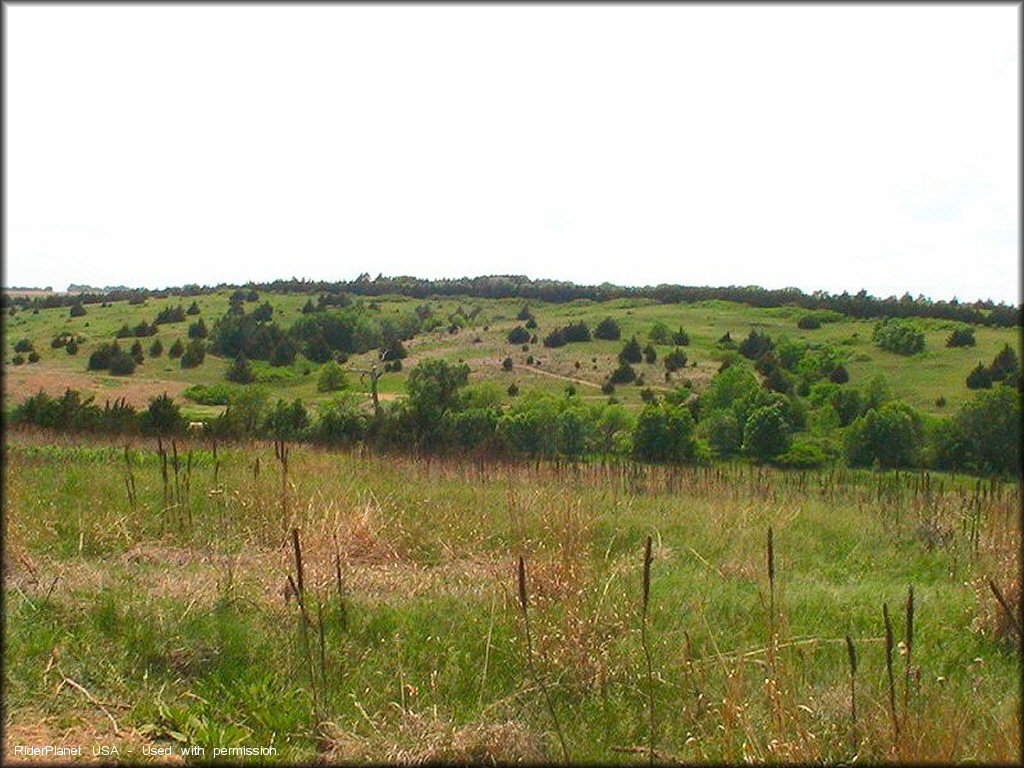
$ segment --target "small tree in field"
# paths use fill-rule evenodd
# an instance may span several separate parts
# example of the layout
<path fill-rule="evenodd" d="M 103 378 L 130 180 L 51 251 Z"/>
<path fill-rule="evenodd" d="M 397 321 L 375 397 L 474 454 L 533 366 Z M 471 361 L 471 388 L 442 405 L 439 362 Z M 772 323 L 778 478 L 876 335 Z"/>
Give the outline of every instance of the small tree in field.
<path fill-rule="evenodd" d="M 154 358 L 159 357 L 163 352 L 163 345 L 159 339 L 155 339 L 151 345 L 149 349 L 149 355 Z"/>
<path fill-rule="evenodd" d="M 320 392 L 338 391 L 344 389 L 348 386 L 347 378 L 344 370 L 336 362 L 332 361 L 322 366 L 318 378 L 317 387 Z"/>
<path fill-rule="evenodd" d="M 246 384 L 254 382 L 256 378 L 250 364 L 245 355 L 240 353 L 236 358 L 232 365 L 225 374 L 225 378 L 229 381 L 242 384 Z"/>
<path fill-rule="evenodd" d="M 635 364 L 641 362 L 643 355 L 642 350 L 635 336 L 634 335 L 624 346 L 619 355 L 619 362 L 625 364 Z"/>
<path fill-rule="evenodd" d="M 168 356 L 173 359 L 180 358 L 184 353 L 185 348 L 181 339 L 177 339 L 171 346 L 168 352 Z"/>
<path fill-rule="evenodd" d="M 621 330 L 619 325 L 612 317 L 607 317 L 601 321 L 596 326 L 593 334 L 595 338 L 609 340 L 618 340 L 621 336 Z"/>
<path fill-rule="evenodd" d="M 758 460 L 767 461 L 784 452 L 789 448 L 790 442 L 789 428 L 782 410 L 776 403 L 755 409 L 750 415 L 744 427 L 742 448 L 744 453 Z"/>

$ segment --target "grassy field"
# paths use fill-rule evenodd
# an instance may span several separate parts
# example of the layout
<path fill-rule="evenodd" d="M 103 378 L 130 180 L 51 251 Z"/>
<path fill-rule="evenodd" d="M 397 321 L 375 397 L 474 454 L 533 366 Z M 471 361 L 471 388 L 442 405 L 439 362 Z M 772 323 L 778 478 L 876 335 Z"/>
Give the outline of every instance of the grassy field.
<path fill-rule="evenodd" d="M 126 455 L 123 444 L 9 431 L 5 451 L 5 758 L 17 743 L 99 743 L 118 746 L 120 759 L 145 760 L 144 749 L 193 747 L 275 747 L 268 761 L 553 761 L 647 763 L 652 743 L 655 761 L 1021 761 L 1021 664 L 1013 629 L 984 580 L 989 577 L 1019 606 L 1020 488 L 963 478 L 865 472 L 787 473 L 738 465 L 670 469 L 621 464 L 477 464 L 289 448 L 284 466 L 269 443 L 218 449 L 206 443 L 176 444 L 163 481 L 155 443 L 138 439 Z M 793 326 L 791 317 L 735 307 L 622 307 L 637 333 L 655 317 L 680 319 L 695 337 L 696 358 L 725 322 L 740 333 L 757 318 L 772 332 Z M 885 364 L 885 355 L 866 346 L 868 324 L 846 323 L 826 328 L 837 339 L 859 334 L 858 350 L 873 359 L 850 366 L 858 378 Z M 979 333 L 980 350 L 931 350 L 951 370 L 1003 342 L 998 332 Z M 544 308 L 545 318 L 598 317 L 606 307 Z M 91 322 L 119 325 L 128 313 L 119 307 L 90 311 Z M 642 637 L 645 540 L 652 540 L 646 629 Z M 937 392 L 955 378 L 939 363 L 922 371 Z M 891 612 L 893 686 L 887 673 L 883 603 Z M 416 352 L 450 350 L 451 340 L 440 336 L 416 344 Z M 857 657 L 853 717 L 847 635 Z M 906 599 L 913 585 L 913 635 L 908 648 Z M 43 312 L 20 327 L 45 337 Z M 216 364 L 168 377 L 212 377 Z M 493 319 L 488 343 L 495 351 L 503 320 Z M 767 568 L 768 529 L 772 531 L 773 580 Z M 525 559 L 525 584 L 516 580 L 519 556 Z M 494 304 L 493 314 L 510 314 L 516 306 Z"/>
<path fill-rule="evenodd" d="M 871 342 L 873 321 L 842 320 L 809 331 L 796 328 L 796 321 L 806 311 L 793 307 L 759 309 L 735 303 L 714 301 L 689 304 L 658 304 L 647 300 L 595 302 L 582 300 L 561 304 L 530 303 L 539 327 L 534 331 L 541 340 L 554 327 L 582 319 L 592 328 L 607 315 L 620 321 L 624 340 L 635 334 L 644 345 L 653 323 L 663 322 L 673 330 L 682 326 L 692 338 L 686 354 L 693 363 L 666 383 L 661 359 L 672 347 L 658 344 L 659 361 L 635 366 L 653 389 L 673 387 L 688 379 L 698 392 L 718 369 L 723 352 L 715 343 L 727 330 L 738 343 L 752 328 L 768 333 L 776 342 L 783 337 L 833 345 L 843 352 L 853 385 L 861 385 L 880 373 L 887 377 L 896 397 L 927 413 L 950 413 L 968 397 L 965 376 L 979 361 L 987 364 L 1007 342 L 1020 353 L 1019 333 L 1014 329 L 976 328 L 976 348 L 945 348 L 944 342 L 954 324 L 936 320 L 920 320 L 926 336 L 926 351 L 909 358 L 882 350 Z M 38 314 L 22 311 L 12 317 L 5 314 L 5 410 L 41 389 L 59 396 L 67 386 L 95 393 L 99 402 L 125 396 L 132 404 L 145 406 L 149 398 L 165 391 L 187 405 L 181 394 L 192 384 L 221 382 L 231 361 L 211 356 L 198 368 L 183 370 L 176 360 L 147 358 L 131 377 L 116 377 L 85 370 L 89 354 L 98 344 L 110 342 L 119 327 L 152 320 L 161 308 L 192 302 L 191 298 L 148 299 L 143 306 L 118 301 L 105 308 L 88 304 L 88 315 L 71 319 L 67 308 L 40 309 Z M 497 381 L 503 392 L 514 380 L 523 392 L 531 388 L 561 393 L 573 382 L 583 398 L 604 399 L 599 386 L 614 367 L 623 342 L 595 340 L 547 350 L 538 342 L 525 351 L 505 340 L 523 303 L 519 300 L 445 299 L 428 301 L 435 313 L 445 318 L 461 306 L 468 312 L 481 308 L 470 326 L 450 335 L 444 328 L 417 336 L 406 345 L 411 355 L 402 372 L 384 375 L 380 385 L 385 397 L 401 396 L 409 368 L 420 358 L 437 356 L 470 364 L 472 381 Z M 262 372 L 276 377 L 265 385 L 273 395 L 315 404 L 330 397 L 316 390 L 316 366 L 300 356 L 291 367 L 276 370 L 262 363 Z M 298 317 L 308 294 L 265 294 L 260 299 L 272 303 L 275 320 L 285 329 Z M 227 310 L 229 290 L 195 298 L 209 327 Z M 158 337 L 166 350 L 178 337 L 187 343 L 187 325 L 198 318 L 189 315 L 187 323 L 163 324 L 157 336 L 141 340 L 145 349 Z M 375 300 L 382 315 L 410 312 L 421 300 L 387 295 Z M 31 340 L 41 359 L 38 363 L 12 367 L 13 345 L 22 338 Z M 81 335 L 86 340 L 74 357 L 48 344 L 61 331 Z M 639 408 L 641 386 L 618 386 L 615 396 L 629 408 Z M 190 405 L 190 416 L 213 416 L 220 408 Z M 366 368 L 374 354 L 353 356 L 346 367 Z M 357 375 L 350 376 L 353 388 L 366 391 L 368 384 Z M 516 368 L 506 373 L 500 363 L 511 354 Z M 525 364 L 529 355 L 540 361 L 540 366 Z M 947 400 L 944 409 L 935 404 L 940 396 Z M 120 342 L 128 348 L 132 338 Z"/>

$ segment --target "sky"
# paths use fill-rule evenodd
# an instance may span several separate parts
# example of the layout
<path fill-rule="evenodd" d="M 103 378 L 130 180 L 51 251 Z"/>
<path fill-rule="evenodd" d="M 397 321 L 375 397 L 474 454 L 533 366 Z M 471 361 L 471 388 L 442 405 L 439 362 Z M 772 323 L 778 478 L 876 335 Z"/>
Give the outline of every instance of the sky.
<path fill-rule="evenodd" d="M 365 272 L 433 278 L 509 273 L 581 283 L 793 286 L 803 289 L 1019 302 L 1019 8 L 1009 5 L 630 6 L 52 5 L 6 4 L 5 285 L 66 287 L 70 283 L 157 287 L 298 278 L 346 280 Z"/>

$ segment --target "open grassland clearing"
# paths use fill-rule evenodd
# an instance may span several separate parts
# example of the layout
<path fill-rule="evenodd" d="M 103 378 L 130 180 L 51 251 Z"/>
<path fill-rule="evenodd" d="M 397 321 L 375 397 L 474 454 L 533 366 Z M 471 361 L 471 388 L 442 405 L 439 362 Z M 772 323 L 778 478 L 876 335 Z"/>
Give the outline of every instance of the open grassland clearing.
<path fill-rule="evenodd" d="M 847 471 L 788 473 L 739 465 L 663 468 L 622 462 L 516 463 L 418 459 L 256 443 L 231 447 L 196 442 L 120 444 L 9 431 L 5 453 L 5 749 L 37 728 L 49 734 L 103 734 L 124 744 L 276 745 L 279 760 L 548 760 L 644 762 L 659 761 L 1020 761 L 1019 485 L 952 476 Z M 650 667 L 642 643 L 645 542 L 651 537 L 645 636 Z M 883 602 L 894 626 L 890 685 Z M 907 586 L 913 586 L 912 632 L 908 633 Z M 852 701 L 847 635 L 855 649 Z M 1017 617 L 999 607 L 988 577 Z"/>

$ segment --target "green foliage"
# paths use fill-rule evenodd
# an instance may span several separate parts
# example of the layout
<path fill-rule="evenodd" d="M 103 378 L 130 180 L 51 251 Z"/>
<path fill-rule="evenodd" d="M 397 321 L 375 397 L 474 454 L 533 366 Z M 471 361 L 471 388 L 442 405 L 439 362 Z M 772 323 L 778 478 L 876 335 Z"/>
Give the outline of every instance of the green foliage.
<path fill-rule="evenodd" d="M 733 403 L 753 395 L 759 388 L 757 380 L 753 373 L 746 367 L 737 365 L 729 367 L 715 375 L 700 398 L 702 413 L 710 413 L 716 410 L 729 408 Z"/>
<path fill-rule="evenodd" d="M 198 404 L 207 405 L 229 405 L 239 388 L 219 383 L 210 385 L 202 384 L 197 384 L 190 387 L 183 392 L 184 397 Z"/>
<path fill-rule="evenodd" d="M 743 434 L 743 426 L 731 411 L 719 410 L 710 414 L 710 416 L 701 422 L 701 428 L 710 446 L 719 457 L 727 457 L 737 454 L 742 446 Z"/>
<path fill-rule="evenodd" d="M 148 408 L 142 415 L 142 429 L 146 434 L 157 435 L 170 435 L 182 433 L 186 425 L 179 408 L 168 395 L 165 393 L 150 400 Z"/>
<path fill-rule="evenodd" d="M 940 450 L 947 457 L 943 463 L 947 468 L 964 469 L 986 473 L 1010 475 L 1019 475 L 1021 471 L 1020 440 L 1021 428 L 1021 401 L 1019 393 L 1009 386 L 1001 385 L 991 391 L 979 393 L 959 410 L 943 437 L 943 444 Z"/>
<path fill-rule="evenodd" d="M 79 301 L 79 303 L 73 304 L 70 309 L 69 314 L 72 318 L 84 316 L 88 313 L 85 308 Z"/>
<path fill-rule="evenodd" d="M 137 365 L 144 364 L 145 356 L 140 340 L 136 340 L 130 349 L 129 353 Z"/>
<path fill-rule="evenodd" d="M 687 332 L 681 327 L 676 331 L 672 333 L 671 340 L 671 344 L 678 346 L 688 346 L 690 343 L 690 338 Z"/>
<path fill-rule="evenodd" d="M 162 343 L 159 339 L 155 339 L 151 345 L 150 344 L 149 353 L 150 357 L 156 358 L 162 355 L 164 348 Z"/>
<path fill-rule="evenodd" d="M 264 417 L 263 429 L 267 434 L 278 439 L 294 440 L 302 438 L 310 423 L 308 412 L 300 399 L 297 398 L 290 404 L 279 398 L 272 410 Z"/>
<path fill-rule="evenodd" d="M 184 353 L 181 357 L 180 364 L 182 368 L 194 368 L 202 365 L 205 359 L 206 350 L 204 342 L 199 339 L 193 339 L 188 345 Z"/>
<path fill-rule="evenodd" d="M 331 445 L 350 445 L 365 439 L 369 430 L 369 417 L 362 408 L 358 397 L 353 393 L 347 393 L 319 406 L 318 412 L 319 416 L 313 434 L 314 440 Z"/>
<path fill-rule="evenodd" d="M 27 353 L 33 351 L 34 349 L 32 342 L 29 340 L 24 338 L 19 340 L 15 343 L 14 350 L 20 353 Z"/>
<path fill-rule="evenodd" d="M 950 348 L 961 347 L 972 347 L 976 345 L 976 342 L 973 328 L 966 326 L 954 329 L 947 338 L 945 346 Z"/>
<path fill-rule="evenodd" d="M 743 453 L 758 460 L 767 461 L 786 451 L 790 444 L 790 431 L 782 409 L 778 403 L 758 407 L 751 412 L 744 425 L 742 449 Z"/>
<path fill-rule="evenodd" d="M 643 351 L 644 361 L 648 364 L 654 364 L 657 359 L 657 353 L 656 348 L 651 344 L 649 344 L 644 347 Z"/>
<path fill-rule="evenodd" d="M 257 379 L 248 360 L 243 354 L 239 354 L 235 359 L 231 367 L 225 373 L 225 378 L 229 381 L 241 384 L 248 384 L 253 382 Z"/>
<path fill-rule="evenodd" d="M 968 375 L 966 379 L 966 385 L 968 389 L 976 390 L 979 389 L 990 389 L 993 383 L 990 369 L 979 363 Z"/>
<path fill-rule="evenodd" d="M 522 326 L 517 326 L 509 332 L 507 338 L 508 342 L 514 344 L 523 344 L 529 342 L 530 336 L 531 335 L 527 329 Z"/>
<path fill-rule="evenodd" d="M 917 464 L 923 441 L 923 426 L 919 415 L 909 406 L 901 402 L 889 401 L 876 408 L 870 409 L 850 425 L 845 437 L 847 460 L 853 466 L 878 466 L 884 468 L 909 467 Z"/>
<path fill-rule="evenodd" d="M 168 353 L 168 357 L 172 359 L 180 358 L 184 353 L 185 348 L 181 339 L 176 339 L 169 349 Z"/>
<path fill-rule="evenodd" d="M 663 358 L 663 363 L 666 371 L 670 372 L 674 372 L 685 367 L 687 362 L 687 356 L 684 351 L 677 347 Z"/>
<path fill-rule="evenodd" d="M 196 322 L 191 324 L 188 329 L 188 337 L 191 339 L 205 339 L 208 335 L 208 329 L 203 319 L 201 319 Z"/>
<path fill-rule="evenodd" d="M 871 339 L 881 348 L 902 355 L 911 355 L 923 352 L 925 345 L 924 333 L 913 322 L 899 318 L 887 318 L 876 323 Z"/>
<path fill-rule="evenodd" d="M 813 330 L 821 328 L 821 320 L 813 315 L 802 315 L 797 322 L 797 327 L 804 330 Z"/>
<path fill-rule="evenodd" d="M 664 403 L 652 403 L 645 406 L 638 417 L 633 433 L 633 452 L 635 457 L 642 461 L 660 463 L 678 463 L 694 461 L 698 456 L 694 422 L 689 410 L 682 406 L 675 406 Z"/>
<path fill-rule="evenodd" d="M 648 334 L 650 341 L 656 344 L 668 344 L 670 337 L 670 328 L 664 323 L 659 321 L 652 326 Z"/>
<path fill-rule="evenodd" d="M 1020 366 L 1018 357 L 1014 350 L 1007 343 L 1003 348 L 995 357 L 989 369 L 990 376 L 993 382 L 999 382 L 1009 380 L 1017 376 L 1020 371 Z"/>
<path fill-rule="evenodd" d="M 180 304 L 174 307 L 169 306 L 159 311 L 154 321 L 154 325 L 182 322 L 186 321 L 186 314 L 184 309 Z"/>
<path fill-rule="evenodd" d="M 197 302 L 194 299 L 186 311 L 186 315 L 196 315 L 200 314 L 200 309 Z"/>
<path fill-rule="evenodd" d="M 619 323 L 611 317 L 606 317 L 599 322 L 594 330 L 594 337 L 599 339 L 610 340 L 619 340 L 621 336 L 621 329 Z"/>
<path fill-rule="evenodd" d="M 620 363 L 627 364 L 636 364 L 642 362 L 642 350 L 640 345 L 635 336 L 624 345 L 618 356 Z"/>
<path fill-rule="evenodd" d="M 318 375 L 317 386 L 318 391 L 323 392 L 329 392 L 338 391 L 348 388 L 348 383 L 346 373 L 337 363 L 331 361 L 322 366 Z"/>
<path fill-rule="evenodd" d="M 117 342 L 103 344 L 91 353 L 87 366 L 88 370 L 109 370 L 112 375 L 129 375 L 134 372 L 136 365 L 135 359 L 119 347 Z"/>
<path fill-rule="evenodd" d="M 767 334 L 763 334 L 752 329 L 744 340 L 739 344 L 738 351 L 745 357 L 752 360 L 759 358 L 767 352 L 772 349 L 773 345 L 771 339 Z"/>
<path fill-rule="evenodd" d="M 815 444 L 803 442 L 794 444 L 785 452 L 778 455 L 774 460 L 775 465 L 785 468 L 796 469 L 814 469 L 822 467 L 829 462 L 829 457 L 821 447 Z"/>
<path fill-rule="evenodd" d="M 629 383 L 635 381 L 637 377 L 635 371 L 632 366 L 625 362 L 621 362 L 619 366 L 609 375 L 608 382 L 612 385 Z"/>
<path fill-rule="evenodd" d="M 511 356 L 507 356 L 502 362 L 502 366 L 503 370 L 507 371 L 511 371 L 513 369 L 514 363 Z"/>

